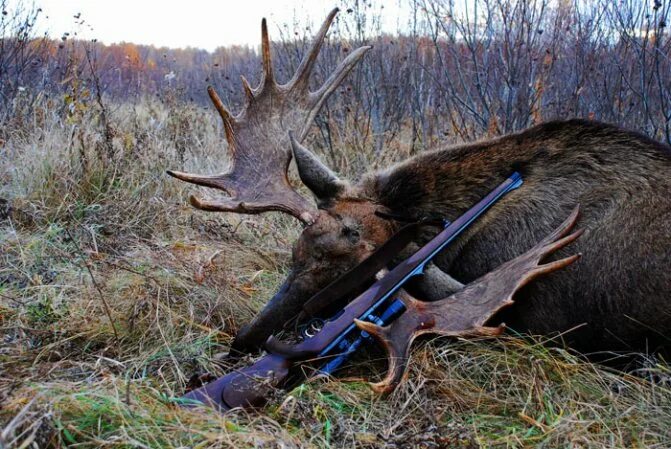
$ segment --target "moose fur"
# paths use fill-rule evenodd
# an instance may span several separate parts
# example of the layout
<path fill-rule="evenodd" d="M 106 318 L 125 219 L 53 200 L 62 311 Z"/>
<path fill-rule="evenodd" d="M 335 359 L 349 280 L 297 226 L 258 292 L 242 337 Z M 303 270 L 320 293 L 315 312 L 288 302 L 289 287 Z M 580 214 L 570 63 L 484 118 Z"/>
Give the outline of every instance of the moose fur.
<path fill-rule="evenodd" d="M 516 330 L 540 334 L 563 333 L 563 338 L 572 345 L 586 351 L 605 350 L 650 350 L 671 344 L 671 148 L 637 133 L 593 121 L 569 120 L 546 123 L 522 132 L 492 140 L 424 153 L 387 170 L 366 176 L 357 187 L 361 194 L 397 213 L 414 217 L 435 216 L 453 219 L 480 198 L 500 180 L 514 170 L 522 172 L 525 185 L 508 195 L 437 259 L 436 265 L 463 283 L 468 283 L 523 252 L 560 222 L 577 203 L 582 207 L 578 225 L 586 232 L 570 249 L 584 254 L 579 263 L 532 284 L 520 293 L 520 300 L 498 318 Z"/>

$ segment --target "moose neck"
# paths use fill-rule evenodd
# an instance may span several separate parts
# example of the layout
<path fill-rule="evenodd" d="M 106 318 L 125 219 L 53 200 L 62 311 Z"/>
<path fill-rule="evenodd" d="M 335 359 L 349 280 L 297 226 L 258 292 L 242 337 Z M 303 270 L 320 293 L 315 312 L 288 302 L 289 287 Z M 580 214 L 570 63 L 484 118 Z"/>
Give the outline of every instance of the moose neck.
<path fill-rule="evenodd" d="M 380 203 L 396 213 L 412 218 L 441 218 L 454 219 L 479 200 L 513 171 L 524 169 L 526 160 L 524 155 L 514 143 L 498 140 L 492 142 L 467 145 L 424 153 L 382 172 L 376 173 L 363 181 L 363 188 Z"/>
<path fill-rule="evenodd" d="M 519 171 L 525 180 L 526 195 L 535 194 L 536 208 L 539 203 L 552 204 L 561 198 L 566 209 L 587 190 L 626 183 L 627 189 L 644 188 L 651 182 L 658 184 L 668 181 L 668 169 L 647 171 L 643 177 L 636 170 L 622 171 L 623 166 L 668 166 L 668 159 L 659 156 L 668 152 L 669 148 L 644 136 L 601 123 L 577 120 L 548 122 L 521 132 L 486 141 L 456 146 L 423 153 L 381 172 L 373 173 L 362 181 L 361 187 L 365 194 L 396 213 L 412 217 L 436 217 L 452 219 L 462 213 L 513 171 Z M 552 178 L 551 190 L 554 198 L 544 188 L 544 194 L 537 192 L 541 183 L 546 182 Z"/>

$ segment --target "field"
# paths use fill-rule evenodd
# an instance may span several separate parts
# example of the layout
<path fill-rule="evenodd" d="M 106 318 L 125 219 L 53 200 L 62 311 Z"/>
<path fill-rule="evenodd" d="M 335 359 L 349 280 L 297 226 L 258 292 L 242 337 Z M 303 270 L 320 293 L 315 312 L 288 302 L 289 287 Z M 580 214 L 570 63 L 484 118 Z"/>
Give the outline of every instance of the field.
<path fill-rule="evenodd" d="M 543 339 L 509 336 L 494 340 L 421 342 L 413 352 L 410 374 L 400 388 L 388 397 L 376 397 L 356 372 L 338 378 L 313 380 L 277 398 L 261 412 L 234 411 L 222 416 L 207 409 L 179 409 L 171 398 L 181 395 L 190 377 L 208 372 L 218 375 L 230 368 L 220 361 L 237 329 L 257 312 L 281 281 L 290 258 L 290 245 L 300 231 L 292 220 L 275 214 L 254 217 L 200 212 L 189 207 L 186 200 L 192 189 L 164 175 L 168 167 L 207 172 L 220 170 L 225 159 L 220 128 L 212 111 L 146 99 L 134 104 L 108 105 L 104 124 L 94 109 L 62 119 L 46 106 L 5 132 L 0 153 L 0 325 L 0 447 L 410 447 L 602 447 L 663 448 L 671 446 L 671 395 L 668 364 L 652 359 L 635 373 L 618 372 L 590 363 L 569 351 L 544 345 Z M 364 358 L 372 377 L 384 367 Z M 404 157 L 392 149 L 382 160 Z M 344 158 L 356 158 L 343 147 Z M 365 158 L 381 158 L 371 152 Z"/>
<path fill-rule="evenodd" d="M 415 345 L 407 378 L 391 396 L 377 397 L 365 383 L 385 371 L 379 353 L 368 352 L 336 377 L 313 379 L 275 398 L 261 411 L 234 410 L 224 415 L 205 408 L 183 409 L 175 401 L 200 375 L 220 375 L 235 368 L 223 360 L 234 335 L 275 292 L 289 268 L 292 244 L 301 231 L 295 220 L 273 212 L 259 216 L 205 213 L 188 206 L 188 195 L 197 190 L 166 175 L 167 168 L 200 173 L 223 172 L 229 162 L 220 121 L 206 100 L 205 85 L 213 84 L 234 111 L 245 101 L 238 77 L 244 75 L 254 84 L 260 80 L 261 59 L 257 49 L 240 45 L 208 52 L 196 48 L 172 49 L 129 43 L 107 45 L 74 37 L 85 22 L 76 15 L 72 30 L 55 39 L 36 32 L 42 11 L 26 2 L 12 10 L 9 0 L 0 0 L 0 377 L 0 448 L 92 447 L 137 448 L 297 447 L 428 448 L 670 448 L 671 440 L 671 366 L 653 355 L 637 354 L 638 362 L 623 372 L 594 363 L 545 337 L 508 334 L 496 339 L 422 341 Z M 410 1 L 410 26 L 395 35 L 380 32 L 383 2 L 340 0 L 341 12 L 327 37 L 309 82 L 314 90 L 359 46 L 374 46 L 317 114 L 308 143 L 331 168 L 350 179 L 430 148 L 514 132 L 547 120 L 580 117 L 622 125 L 671 144 L 671 2 L 624 1 L 474 0 L 470 17 L 448 0 Z M 278 80 L 290 80 L 316 29 L 297 19 L 294 24 L 272 24 L 272 59 Z"/>

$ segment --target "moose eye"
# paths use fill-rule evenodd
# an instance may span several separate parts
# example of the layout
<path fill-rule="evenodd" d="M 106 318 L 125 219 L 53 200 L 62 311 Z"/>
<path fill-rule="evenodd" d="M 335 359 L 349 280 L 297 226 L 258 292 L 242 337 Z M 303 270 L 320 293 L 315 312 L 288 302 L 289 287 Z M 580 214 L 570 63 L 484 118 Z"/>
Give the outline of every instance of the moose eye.
<path fill-rule="evenodd" d="M 345 227 L 342 232 L 345 237 L 353 244 L 357 243 L 360 239 L 360 234 L 358 230 L 347 227 Z"/>

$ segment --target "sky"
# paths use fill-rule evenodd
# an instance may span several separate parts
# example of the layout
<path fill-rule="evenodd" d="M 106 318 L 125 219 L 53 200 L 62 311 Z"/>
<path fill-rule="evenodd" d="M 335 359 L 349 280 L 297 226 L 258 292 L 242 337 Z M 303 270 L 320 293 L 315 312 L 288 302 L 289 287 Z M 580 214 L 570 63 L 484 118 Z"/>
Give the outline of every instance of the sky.
<path fill-rule="evenodd" d="M 78 31 L 77 38 L 96 39 L 107 44 L 121 41 L 176 48 L 188 46 L 212 50 L 217 47 L 236 44 L 258 46 L 260 42 L 260 22 L 263 17 L 268 18 L 271 37 L 277 34 L 277 27 L 285 23 L 292 24 L 296 18 L 301 23 L 319 24 L 334 6 L 339 6 L 344 14 L 341 0 L 199 0 L 177 1 L 143 0 L 9 0 L 10 5 L 19 3 L 28 4 L 32 1 L 43 10 L 40 33 L 47 31 L 51 37 L 58 38 L 65 32 Z M 387 5 L 383 30 L 392 32 L 396 30 L 400 14 L 397 0 L 383 2 Z M 76 14 L 82 14 L 78 20 L 85 20 L 83 25 L 75 26 Z"/>

